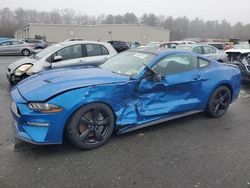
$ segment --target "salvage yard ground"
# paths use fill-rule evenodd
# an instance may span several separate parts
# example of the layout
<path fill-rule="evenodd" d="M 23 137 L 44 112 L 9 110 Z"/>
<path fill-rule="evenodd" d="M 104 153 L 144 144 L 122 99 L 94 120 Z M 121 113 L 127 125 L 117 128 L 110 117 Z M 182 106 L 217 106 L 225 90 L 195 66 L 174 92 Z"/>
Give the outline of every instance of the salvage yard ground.
<path fill-rule="evenodd" d="M 119 136 L 113 136 L 109 143 L 100 148 L 90 151 L 81 151 L 75 148 L 66 141 L 63 145 L 49 146 L 36 146 L 21 142 L 15 140 L 13 131 L 11 125 L 12 121 L 10 109 L 10 98 L 9 93 L 10 89 L 7 82 L 5 73 L 8 65 L 20 57 L 0 56 L 0 63 L 0 182 L 0 187 L 6 188 L 11 187 L 102 187 L 168 187 L 187 188 L 191 187 L 234 188 L 250 188 L 250 86 L 243 86 L 238 100 L 233 104 L 225 115 L 218 119 L 211 119 L 207 117 L 202 113 L 153 126 Z"/>

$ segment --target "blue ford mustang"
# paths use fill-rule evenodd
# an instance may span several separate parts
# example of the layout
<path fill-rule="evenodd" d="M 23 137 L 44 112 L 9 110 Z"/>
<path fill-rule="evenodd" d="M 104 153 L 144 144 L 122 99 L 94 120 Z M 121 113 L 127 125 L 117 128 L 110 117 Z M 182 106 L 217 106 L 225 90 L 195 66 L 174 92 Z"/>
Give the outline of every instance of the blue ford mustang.
<path fill-rule="evenodd" d="M 17 138 L 35 144 L 61 144 L 65 134 L 76 147 L 83 149 L 93 149 L 106 143 L 113 132 L 119 134 L 172 119 L 203 111 L 213 117 L 220 117 L 226 112 L 230 104 L 237 99 L 240 89 L 241 74 L 238 68 L 231 65 L 222 64 L 195 54 L 183 51 L 141 48 L 124 52 L 110 59 L 100 67 L 91 67 L 60 69 L 42 72 L 28 78 L 17 85 L 11 92 L 13 102 L 11 106 Z"/>

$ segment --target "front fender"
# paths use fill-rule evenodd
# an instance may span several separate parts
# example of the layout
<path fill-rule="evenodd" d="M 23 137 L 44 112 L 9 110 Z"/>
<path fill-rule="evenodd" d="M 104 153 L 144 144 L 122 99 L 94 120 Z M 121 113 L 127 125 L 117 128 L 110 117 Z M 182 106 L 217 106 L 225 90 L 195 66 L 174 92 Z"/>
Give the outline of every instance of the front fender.
<path fill-rule="evenodd" d="M 64 108 L 63 112 L 60 115 L 61 124 L 58 128 L 54 128 L 58 131 L 59 136 L 62 138 L 64 128 L 68 121 L 71 116 L 81 107 L 85 105 L 90 103 L 97 102 L 103 103 L 109 106 L 114 113 L 116 120 L 116 125 L 121 124 L 120 122 L 125 118 L 127 122 L 130 121 L 129 118 L 136 119 L 135 114 L 136 114 L 133 107 L 129 108 L 129 106 L 131 103 L 131 98 L 134 87 L 134 83 L 127 83 L 123 84 L 119 84 L 100 86 L 82 88 L 68 91 L 59 95 L 48 101 L 50 103 L 58 105 Z M 134 115 L 133 117 L 124 115 L 125 111 L 129 109 L 129 113 Z"/>

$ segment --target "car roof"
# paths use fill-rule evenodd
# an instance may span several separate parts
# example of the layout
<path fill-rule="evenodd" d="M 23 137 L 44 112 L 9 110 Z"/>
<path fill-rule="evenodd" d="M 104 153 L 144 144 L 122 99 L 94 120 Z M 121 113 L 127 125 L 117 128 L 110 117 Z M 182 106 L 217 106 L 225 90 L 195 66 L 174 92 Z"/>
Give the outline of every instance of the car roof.
<path fill-rule="evenodd" d="M 190 47 L 203 46 L 207 46 L 214 47 L 212 46 L 207 44 L 197 43 L 195 44 L 183 44 L 177 45 L 181 47 L 182 46 Z"/>
<path fill-rule="evenodd" d="M 185 51 L 186 50 L 180 50 L 165 48 L 160 48 L 144 47 L 137 47 L 139 48 L 135 48 L 128 51 L 132 51 L 141 52 L 151 53 L 157 55 L 165 53 L 183 52 L 193 54 L 193 53 Z"/>
<path fill-rule="evenodd" d="M 21 41 L 13 39 L 10 39 L 6 40 L 0 41 L 0 43 L 7 42 L 18 41 L 19 42 Z"/>
<path fill-rule="evenodd" d="M 67 41 L 61 42 L 58 44 L 67 45 L 82 44 L 88 44 L 86 43 L 97 44 L 104 44 L 102 45 L 107 44 L 107 42 L 103 42 L 93 41 L 82 40 L 84 41 Z"/>
<path fill-rule="evenodd" d="M 204 44 L 226 44 L 223 42 L 207 42 Z"/>

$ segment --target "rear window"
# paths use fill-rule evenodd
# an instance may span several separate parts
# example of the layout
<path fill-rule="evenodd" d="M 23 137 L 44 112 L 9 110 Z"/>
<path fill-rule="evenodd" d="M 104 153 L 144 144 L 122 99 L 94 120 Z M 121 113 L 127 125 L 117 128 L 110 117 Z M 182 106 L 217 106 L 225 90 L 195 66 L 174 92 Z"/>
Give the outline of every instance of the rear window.
<path fill-rule="evenodd" d="M 222 44 L 208 44 L 212 46 L 213 46 L 218 49 L 220 50 L 224 50 L 224 45 Z"/>
<path fill-rule="evenodd" d="M 199 68 L 203 68 L 208 66 L 210 63 L 210 62 L 204 59 L 198 58 L 198 60 Z"/>
<path fill-rule="evenodd" d="M 126 46 L 128 45 L 124 42 L 120 42 L 121 45 Z"/>

